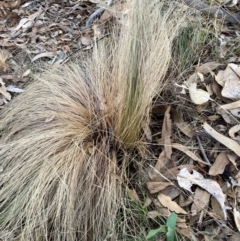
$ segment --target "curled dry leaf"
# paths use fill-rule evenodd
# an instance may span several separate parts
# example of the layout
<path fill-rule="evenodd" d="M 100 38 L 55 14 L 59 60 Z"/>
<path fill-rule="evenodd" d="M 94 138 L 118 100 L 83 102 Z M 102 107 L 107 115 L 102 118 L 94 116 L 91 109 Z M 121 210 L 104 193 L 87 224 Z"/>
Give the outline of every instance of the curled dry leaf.
<path fill-rule="evenodd" d="M 227 156 L 230 161 L 234 166 L 236 169 L 237 170 L 238 170 L 237 163 L 238 162 L 236 162 L 238 158 L 237 157 L 234 153 L 227 153 Z"/>
<path fill-rule="evenodd" d="M 192 83 L 189 87 L 189 91 L 190 97 L 194 104 L 199 105 L 206 103 L 210 98 L 210 94 L 208 92 L 201 89 L 197 89 L 197 83 Z"/>
<path fill-rule="evenodd" d="M 207 92 L 201 89 L 198 89 L 197 86 L 197 79 L 198 77 L 203 78 L 203 75 L 202 75 L 198 73 L 193 73 L 185 83 L 189 89 L 189 93 L 190 97 L 194 104 L 195 104 L 199 105 L 207 102 L 210 98 L 210 94 Z"/>
<path fill-rule="evenodd" d="M 238 101 L 236 101 L 228 104 L 222 105 L 219 107 L 225 110 L 230 110 L 230 111 L 232 115 L 237 117 L 240 118 L 240 100 Z"/>
<path fill-rule="evenodd" d="M 240 124 L 236 125 L 230 128 L 229 131 L 229 135 L 232 139 L 240 141 Z"/>
<path fill-rule="evenodd" d="M 229 163 L 229 158 L 228 160 L 227 153 L 225 152 L 221 152 L 217 157 L 214 163 L 210 169 L 209 170 L 209 175 L 215 176 L 223 173 L 227 164 Z"/>
<path fill-rule="evenodd" d="M 1 77 L 0 80 L 0 84 L 1 88 L 0 86 L 0 92 L 7 100 L 11 100 L 11 96 L 9 92 L 7 92 L 7 90 L 5 86 L 5 84 L 2 79 Z"/>
<path fill-rule="evenodd" d="M 6 87 L 7 91 L 16 93 L 20 93 L 24 92 L 24 90 L 16 87 L 12 85 L 9 85 Z"/>
<path fill-rule="evenodd" d="M 209 125 L 205 122 L 203 125 L 203 127 L 208 134 L 209 134 L 218 141 L 227 147 L 231 150 L 237 155 L 240 156 L 240 145 L 235 141 L 230 138 L 227 137 L 221 134 L 216 131 Z"/>
<path fill-rule="evenodd" d="M 45 52 L 47 53 L 42 53 L 35 56 L 32 60 L 32 62 L 36 61 L 37 59 L 47 57 L 47 58 L 51 58 L 56 56 L 56 53 L 52 52 Z"/>
<path fill-rule="evenodd" d="M 160 203 L 165 207 L 167 207 L 170 211 L 183 214 L 187 214 L 187 212 L 183 209 L 174 201 L 172 201 L 170 197 L 166 195 L 162 194 L 159 194 L 157 197 Z"/>
<path fill-rule="evenodd" d="M 224 218 L 225 220 L 227 219 L 227 215 L 226 210 L 229 209 L 224 203 L 225 203 L 225 195 L 224 195 L 220 186 L 216 181 L 209 179 L 205 179 L 201 174 L 194 170 L 193 169 L 193 174 L 190 174 L 188 170 L 184 167 L 179 173 L 177 177 L 178 182 L 180 187 L 181 187 L 191 192 L 191 188 L 193 184 L 197 185 L 204 189 L 208 192 L 214 197 L 216 198 L 222 209 L 224 214 Z"/>

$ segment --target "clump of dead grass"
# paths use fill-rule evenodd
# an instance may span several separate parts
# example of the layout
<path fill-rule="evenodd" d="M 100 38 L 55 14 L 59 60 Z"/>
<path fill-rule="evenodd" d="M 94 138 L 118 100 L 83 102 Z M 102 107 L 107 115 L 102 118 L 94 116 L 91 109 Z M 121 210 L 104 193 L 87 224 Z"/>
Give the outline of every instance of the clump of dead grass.
<path fill-rule="evenodd" d="M 67 66 L 55 68 L 43 75 L 28 87 L 24 93 L 12 101 L 11 105 L 2 112 L 0 119 L 1 140 L 0 145 L 0 164 L 4 170 L 0 175 L 0 226 L 2 230 L 12 231 L 19 240 L 37 241 L 46 240 L 103 240 L 109 235 L 115 238 L 114 229 L 115 217 L 122 202 L 123 192 L 119 180 L 125 180 L 125 170 L 132 150 L 138 150 L 140 161 L 145 152 L 146 142 L 142 129 L 144 125 L 148 125 L 152 99 L 161 92 L 171 58 L 171 48 L 172 42 L 184 20 L 181 10 L 172 3 L 161 1 L 136 0 L 131 7 L 127 25 L 122 27 L 121 33 L 115 33 L 109 40 L 97 42 L 92 54 L 76 63 L 72 63 Z"/>

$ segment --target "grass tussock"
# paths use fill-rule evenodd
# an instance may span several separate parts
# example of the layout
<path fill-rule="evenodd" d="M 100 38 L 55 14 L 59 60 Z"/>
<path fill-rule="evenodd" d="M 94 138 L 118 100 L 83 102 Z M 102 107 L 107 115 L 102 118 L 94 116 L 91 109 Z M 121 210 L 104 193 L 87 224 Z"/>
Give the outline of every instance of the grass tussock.
<path fill-rule="evenodd" d="M 51 240 L 56 241 L 103 240 L 110 234 L 115 241 L 118 234 L 114 234 L 114 223 L 117 212 L 122 203 L 123 191 L 118 176 L 124 178 L 128 157 L 132 151 L 137 149 L 140 153 L 139 160 L 144 152 L 146 142 L 142 129 L 148 122 L 152 100 L 161 91 L 171 58 L 171 45 L 180 28 L 184 18 L 179 6 L 162 1 L 137 0 L 132 3 L 127 24 L 105 41 L 98 42 L 89 56 L 75 63 L 53 69 L 28 86 L 25 92 L 19 96 L 1 113 L 0 120 L 1 139 L 0 144 L 0 164 L 4 170 L 0 175 L 0 224 L 1 230 L 12 231 L 19 241 Z"/>

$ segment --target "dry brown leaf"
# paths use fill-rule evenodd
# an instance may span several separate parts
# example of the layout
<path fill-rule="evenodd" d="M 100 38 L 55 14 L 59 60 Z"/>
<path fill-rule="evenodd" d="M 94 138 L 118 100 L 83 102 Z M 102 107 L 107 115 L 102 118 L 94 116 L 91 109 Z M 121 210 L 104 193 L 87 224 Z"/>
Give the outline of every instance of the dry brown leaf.
<path fill-rule="evenodd" d="M 230 100 L 222 96 L 221 91 L 222 88 L 221 87 L 215 80 L 213 80 L 211 86 L 212 84 L 212 89 L 213 91 L 219 99 L 223 100 L 225 103 L 228 103 Z"/>
<path fill-rule="evenodd" d="M 131 200 L 134 201 L 140 202 L 140 200 L 137 193 L 135 189 L 133 189 L 127 188 L 127 193 Z"/>
<path fill-rule="evenodd" d="M 189 91 L 190 97 L 193 103 L 197 105 L 200 105 L 205 103 L 210 99 L 210 95 L 207 91 L 200 89 L 197 88 L 197 83 L 191 83 L 193 84 L 189 85 Z"/>
<path fill-rule="evenodd" d="M 40 58 L 46 58 L 44 57 L 50 58 L 55 57 L 57 53 L 55 52 L 44 52 L 46 53 L 41 53 L 35 56 L 32 60 L 32 62 L 33 62 Z"/>
<path fill-rule="evenodd" d="M 149 211 L 148 213 L 148 217 L 152 219 L 156 219 L 157 217 L 161 216 L 161 212 L 159 211 Z"/>
<path fill-rule="evenodd" d="M 222 209 L 220 205 L 216 199 L 212 197 L 211 198 L 211 203 L 212 211 L 214 214 L 215 218 L 217 218 L 221 220 L 225 219 L 224 218 L 224 214 Z"/>
<path fill-rule="evenodd" d="M 228 111 L 223 109 L 219 107 L 217 109 L 217 113 L 222 116 L 222 117 L 225 121 L 227 123 L 233 125 L 237 124 L 238 122 Z"/>
<path fill-rule="evenodd" d="M 230 63 L 225 70 L 221 71 L 220 70 L 215 78 L 218 83 L 222 86 L 223 86 L 222 92 L 221 92 L 224 97 L 232 99 L 240 99 L 240 77 L 239 79 L 240 73 L 240 66 L 232 63 Z"/>
<path fill-rule="evenodd" d="M 165 151 L 162 151 L 159 156 L 158 160 L 155 166 L 155 169 L 159 171 L 163 168 L 168 164 L 169 160 L 166 156 L 165 153 Z"/>
<path fill-rule="evenodd" d="M 7 66 L 6 61 L 7 59 L 12 57 L 12 54 L 8 51 L 5 49 L 0 49 L 0 71 L 6 71 L 8 67 L 8 64 Z"/>
<path fill-rule="evenodd" d="M 0 79 L 0 84 L 1 88 L 0 86 L 0 92 L 7 100 L 11 100 L 11 96 L 9 92 L 7 92 L 7 90 L 5 86 L 5 84 L 1 78 Z"/>
<path fill-rule="evenodd" d="M 168 182 L 147 182 L 147 187 L 149 191 L 151 194 L 156 193 L 164 189 L 168 186 L 173 185 L 172 183 Z"/>
<path fill-rule="evenodd" d="M 43 11 L 43 9 L 41 8 L 39 8 L 38 11 L 29 16 L 27 17 L 29 18 L 23 18 L 21 19 L 19 24 L 18 25 L 15 29 L 15 31 L 17 31 L 21 29 L 23 29 L 25 31 L 33 27 L 35 19 L 40 16 Z"/>
<path fill-rule="evenodd" d="M 232 139 L 240 141 L 240 124 L 236 125 L 230 128 L 229 131 L 229 135 Z"/>
<path fill-rule="evenodd" d="M 178 202 L 181 207 L 185 207 L 190 205 L 193 201 L 193 199 L 192 195 L 190 195 L 186 198 L 185 194 L 180 194 Z"/>
<path fill-rule="evenodd" d="M 30 69 L 26 70 L 22 75 L 22 78 L 26 77 L 30 74 L 31 70 Z"/>
<path fill-rule="evenodd" d="M 186 237 L 190 239 L 188 240 L 197 241 L 199 240 L 194 236 L 194 235 L 190 227 L 188 228 L 182 228 L 176 227 L 176 231 Z"/>
<path fill-rule="evenodd" d="M 236 234 L 231 235 L 228 240 L 229 241 L 239 241 L 240 235 L 239 237 L 239 233 L 234 233 Z"/>
<path fill-rule="evenodd" d="M 218 141 L 227 147 L 231 150 L 236 154 L 239 156 L 240 156 L 240 145 L 235 141 L 221 134 L 216 131 L 209 125 L 205 122 L 203 125 L 203 127 L 208 134 L 209 134 Z"/>
<path fill-rule="evenodd" d="M 146 137 L 149 142 L 152 142 L 152 134 L 151 130 L 149 126 L 149 124 L 150 123 L 146 122 L 142 125 L 142 128 Z"/>
<path fill-rule="evenodd" d="M 160 192 L 163 194 L 169 196 L 172 200 L 176 198 L 180 195 L 180 192 L 179 187 L 178 189 L 175 185 L 173 186 L 169 186 L 165 188 L 165 189 Z"/>
<path fill-rule="evenodd" d="M 9 74 L 7 75 L 1 75 L 0 78 L 2 78 L 4 81 L 4 79 L 13 81 L 14 83 L 19 82 L 25 82 L 29 79 L 25 78 L 19 78 L 18 76 Z"/>
<path fill-rule="evenodd" d="M 173 181 L 176 180 L 177 180 L 177 177 L 178 173 L 182 170 L 180 169 L 187 168 L 188 171 L 192 171 L 195 167 L 196 166 L 189 164 L 185 164 L 187 165 L 182 165 L 167 169 L 162 175 L 166 178 Z"/>
<path fill-rule="evenodd" d="M 210 115 L 212 116 L 207 116 L 208 120 L 213 121 L 215 121 L 219 119 L 221 117 L 218 115 Z"/>
<path fill-rule="evenodd" d="M 90 45 L 92 42 L 92 40 L 90 36 L 89 35 L 85 35 L 81 37 L 81 43 L 84 45 Z"/>
<path fill-rule="evenodd" d="M 164 118 L 162 129 L 162 138 L 164 138 L 164 148 L 165 154 L 167 158 L 171 159 L 172 152 L 171 141 L 172 127 L 172 123 L 170 118 L 170 114 L 171 106 L 168 106 L 168 107 L 165 113 Z"/>
<path fill-rule="evenodd" d="M 157 178 L 159 181 L 160 176 L 158 172 L 161 172 L 161 169 L 167 167 L 168 163 L 169 163 L 169 159 L 166 156 L 164 150 L 160 153 L 160 154 L 157 162 L 154 168 L 155 169 L 150 170 L 148 173 L 148 174 L 151 180 L 152 179 Z"/>
<path fill-rule="evenodd" d="M 193 133 L 192 129 L 191 129 L 189 124 L 185 122 L 184 121 L 180 114 L 174 109 L 171 110 L 171 115 L 173 119 L 174 124 L 187 136 L 192 139 Z"/>
<path fill-rule="evenodd" d="M 209 175 L 215 176 L 223 173 L 227 164 L 229 163 L 229 160 L 227 156 L 227 153 L 223 151 L 223 152 L 220 153 L 217 157 L 211 168 L 209 170 Z"/>
<path fill-rule="evenodd" d="M 172 143 L 172 147 L 179 150 L 183 152 L 194 160 L 205 165 L 210 165 L 211 167 L 211 164 L 207 163 L 200 158 L 198 157 L 186 147 L 180 144 L 176 143 Z"/>
<path fill-rule="evenodd" d="M 158 104 L 154 105 L 152 109 L 152 113 L 164 115 L 168 107 L 169 106 L 161 104 Z"/>
<path fill-rule="evenodd" d="M 176 224 L 177 227 L 182 228 L 187 228 L 186 220 L 182 218 L 177 217 Z"/>
<path fill-rule="evenodd" d="M 240 118 L 240 108 L 238 108 L 230 110 L 231 114 L 236 117 Z"/>
<path fill-rule="evenodd" d="M 144 203 L 143 208 L 147 208 L 152 202 L 152 200 L 148 195 L 147 198 L 146 198 Z"/>
<path fill-rule="evenodd" d="M 240 230 L 240 212 L 238 211 L 237 211 L 236 207 L 234 207 L 233 212 L 235 223 L 238 230 L 239 232 Z"/>
<path fill-rule="evenodd" d="M 225 220 L 227 219 L 227 215 L 226 210 L 229 209 L 224 203 L 225 203 L 225 195 L 224 195 L 220 186 L 216 181 L 210 179 L 206 179 L 198 172 L 194 170 L 193 169 L 193 174 L 190 174 L 188 170 L 184 167 L 179 173 L 177 177 L 178 182 L 180 187 L 181 187 L 191 192 L 191 188 L 193 184 L 197 185 L 204 189 L 212 195 L 219 203 L 223 211 Z"/>
<path fill-rule="evenodd" d="M 238 169 L 237 164 L 237 160 L 238 158 L 235 154 L 231 153 L 227 153 L 227 156 L 229 160 L 234 166 L 236 169 L 237 171 Z"/>
<path fill-rule="evenodd" d="M 222 64 L 215 62 L 207 62 L 209 63 L 205 63 L 197 67 L 196 68 L 196 72 L 199 72 L 203 74 L 206 74 L 222 65 Z"/>
<path fill-rule="evenodd" d="M 225 110 L 230 110 L 230 111 L 232 115 L 237 117 L 240 118 L 240 101 L 236 101 L 228 104 L 222 105 L 219 107 Z"/>
<path fill-rule="evenodd" d="M 170 211 L 183 214 L 187 214 L 187 212 L 180 207 L 175 201 L 172 201 L 170 197 L 166 195 L 160 193 L 157 197 L 159 201 L 163 206 L 168 208 Z"/>
<path fill-rule="evenodd" d="M 154 219 L 157 217 L 170 217 L 168 216 L 172 213 L 169 211 L 170 210 L 162 206 L 159 202 L 160 201 L 157 201 L 161 206 L 159 211 L 152 211 L 148 212 L 148 217 Z"/>
<path fill-rule="evenodd" d="M 105 21 L 111 18 L 112 17 L 112 13 L 110 11 L 106 10 L 105 10 L 101 16 L 99 20 L 101 22 Z"/>
<path fill-rule="evenodd" d="M 205 210 L 207 209 L 209 204 L 210 196 L 209 192 L 206 191 L 198 187 L 197 187 L 196 191 L 195 191 L 193 203 L 191 207 L 191 214 L 192 216 L 197 215 L 200 211 Z"/>
<path fill-rule="evenodd" d="M 240 100 L 233 102 L 223 105 L 219 106 L 223 109 L 226 110 L 230 110 L 238 108 L 240 108 Z"/>

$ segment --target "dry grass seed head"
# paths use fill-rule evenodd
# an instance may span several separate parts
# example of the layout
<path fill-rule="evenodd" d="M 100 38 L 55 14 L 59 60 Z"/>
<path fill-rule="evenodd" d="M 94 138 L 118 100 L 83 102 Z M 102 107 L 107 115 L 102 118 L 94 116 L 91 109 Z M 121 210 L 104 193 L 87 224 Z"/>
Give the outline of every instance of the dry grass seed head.
<path fill-rule="evenodd" d="M 171 44 L 179 29 L 183 20 L 181 10 L 174 7 L 174 2 L 166 6 L 164 1 L 152 1 L 142 0 L 133 2 L 127 25 L 122 28 L 119 39 L 115 34 L 110 40 L 99 42 L 88 59 L 83 59 L 77 63 L 72 63 L 68 66 L 54 68 L 29 86 L 23 94 L 12 101 L 11 105 L 2 112 L 1 117 L 0 128 L 2 136 L 0 143 L 1 164 L 4 169 L 0 179 L 0 223 L 1 229 L 14 231 L 19 240 L 33 241 L 38 240 L 103 240 L 109 232 L 113 232 L 116 213 L 122 201 L 122 194 L 121 187 L 113 174 L 123 176 L 127 158 L 121 158 L 121 168 L 117 155 L 119 149 L 124 153 L 129 153 L 136 148 L 146 148 L 143 140 L 142 127 L 144 123 L 148 123 L 149 114 L 153 97 L 160 93 L 171 57 Z"/>

